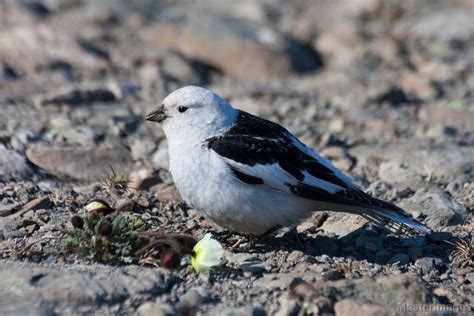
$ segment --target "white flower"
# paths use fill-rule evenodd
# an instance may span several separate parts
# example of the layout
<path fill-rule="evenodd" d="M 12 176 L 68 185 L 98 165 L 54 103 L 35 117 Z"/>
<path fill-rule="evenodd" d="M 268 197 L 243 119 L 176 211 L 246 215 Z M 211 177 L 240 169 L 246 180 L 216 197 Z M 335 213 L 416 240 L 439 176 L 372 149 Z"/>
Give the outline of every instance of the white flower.
<path fill-rule="evenodd" d="M 192 265 L 197 272 L 203 272 L 207 271 L 212 267 L 219 265 L 224 252 L 222 245 L 216 240 L 212 238 L 212 234 L 208 233 L 198 242 L 196 244 L 193 249 L 192 259 L 191 261 Z"/>

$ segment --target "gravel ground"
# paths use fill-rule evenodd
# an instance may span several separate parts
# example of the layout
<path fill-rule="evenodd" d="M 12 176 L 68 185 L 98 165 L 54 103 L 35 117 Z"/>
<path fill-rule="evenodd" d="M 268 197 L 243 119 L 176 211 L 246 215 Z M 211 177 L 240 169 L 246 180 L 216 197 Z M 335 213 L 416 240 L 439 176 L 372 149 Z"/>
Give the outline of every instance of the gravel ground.
<path fill-rule="evenodd" d="M 471 313 L 474 301 L 473 242 L 474 174 L 474 6 L 470 0 L 436 1 L 287 1 L 279 0 L 257 1 L 111 1 L 74 0 L 16 1 L 0 1 L 0 245 L 0 315 L 105 314 L 178 315 L 302 315 L 306 314 L 371 315 L 409 311 Z M 142 117 L 172 90 L 191 83 L 215 90 L 237 107 L 282 124 L 348 174 L 371 195 L 397 203 L 436 232 L 426 236 L 405 237 L 392 235 L 356 216 L 320 211 L 297 228 L 298 235 L 285 234 L 256 244 L 246 239 L 236 246 L 241 236 L 227 233 L 182 203 L 168 172 L 167 143 L 158 125 L 144 122 Z M 225 247 L 225 265 L 208 273 L 196 274 L 190 265 L 176 270 L 148 265 L 132 256 L 108 259 L 80 255 L 65 248 L 72 215 L 84 215 L 84 205 L 97 197 L 122 210 L 126 219 L 140 220 L 149 229 L 162 232 L 187 233 L 199 238 L 211 231 Z M 118 187 L 128 181 L 128 189 Z"/>

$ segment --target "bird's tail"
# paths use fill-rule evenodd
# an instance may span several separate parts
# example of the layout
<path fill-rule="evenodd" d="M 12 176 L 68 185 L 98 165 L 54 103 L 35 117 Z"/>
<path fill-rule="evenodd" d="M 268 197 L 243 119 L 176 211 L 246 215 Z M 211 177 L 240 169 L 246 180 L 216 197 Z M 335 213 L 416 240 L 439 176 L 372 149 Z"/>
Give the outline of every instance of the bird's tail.
<path fill-rule="evenodd" d="M 411 217 L 410 215 L 400 210 L 380 209 L 366 209 L 362 211 L 358 211 L 354 212 L 372 222 L 378 225 L 387 229 L 391 232 L 399 234 L 412 236 L 420 232 L 423 233 L 430 233 L 432 230 L 425 225 Z"/>

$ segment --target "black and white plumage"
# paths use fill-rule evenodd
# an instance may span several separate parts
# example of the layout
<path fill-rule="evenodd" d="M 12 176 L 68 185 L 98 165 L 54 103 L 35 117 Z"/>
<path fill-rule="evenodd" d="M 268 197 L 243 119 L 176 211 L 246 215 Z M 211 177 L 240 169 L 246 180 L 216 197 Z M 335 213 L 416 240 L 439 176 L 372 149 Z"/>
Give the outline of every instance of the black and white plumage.
<path fill-rule="evenodd" d="M 300 141 L 282 126 L 236 109 L 214 93 L 200 87 L 188 86 L 175 91 L 166 98 L 160 108 L 147 116 L 149 120 L 161 122 L 169 144 L 170 170 L 176 185 L 184 200 L 204 213 L 218 224 L 230 230 L 246 234 L 260 235 L 277 226 L 295 226 L 315 211 L 326 210 L 347 212 L 357 214 L 392 229 L 430 231 L 427 227 L 415 220 L 395 205 L 369 196 L 358 187 L 343 173 Z"/>

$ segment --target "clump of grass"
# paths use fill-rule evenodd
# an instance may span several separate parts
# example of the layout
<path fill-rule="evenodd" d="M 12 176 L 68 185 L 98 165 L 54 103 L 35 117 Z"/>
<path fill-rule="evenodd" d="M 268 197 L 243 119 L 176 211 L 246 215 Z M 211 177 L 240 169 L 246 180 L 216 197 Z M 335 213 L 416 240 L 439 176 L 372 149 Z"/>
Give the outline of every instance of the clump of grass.
<path fill-rule="evenodd" d="M 67 236 L 64 248 L 66 253 L 73 252 L 80 256 L 89 258 L 100 262 L 121 261 L 128 262 L 133 261 L 148 265 L 161 266 L 168 268 L 176 268 L 180 266 L 181 260 L 184 256 L 192 254 L 193 246 L 198 242 L 194 237 L 184 234 L 159 232 L 155 231 L 145 231 L 148 225 L 139 217 L 129 214 L 118 209 L 113 209 L 105 200 L 95 199 L 84 207 L 85 211 L 82 215 L 75 215 L 71 217 L 70 222 L 72 229 L 63 229 Z"/>
<path fill-rule="evenodd" d="M 451 257 L 454 262 L 458 262 L 462 267 L 468 266 L 474 262 L 474 241 L 470 240 L 472 241 L 469 242 L 462 239 L 460 240 L 455 242 L 451 242 L 447 241 L 447 244 L 448 243 L 455 247 L 455 248 L 451 253 Z"/>
<path fill-rule="evenodd" d="M 106 191 L 111 194 L 116 195 L 121 194 L 127 192 L 130 188 L 130 183 L 129 179 L 125 176 L 117 174 L 113 168 L 114 167 L 110 166 L 111 172 L 103 181 L 102 184 L 102 189 Z"/>
<path fill-rule="evenodd" d="M 146 225 L 144 221 L 139 217 L 129 220 L 119 213 L 115 212 L 107 215 L 100 213 L 92 213 L 82 217 L 76 215 L 71 218 L 72 230 L 66 230 L 67 237 L 65 247 L 65 251 L 72 251 L 79 255 L 102 262 L 122 259 L 133 255 L 135 251 L 147 244 L 147 239 L 139 236 L 138 233 L 144 229 Z"/>

